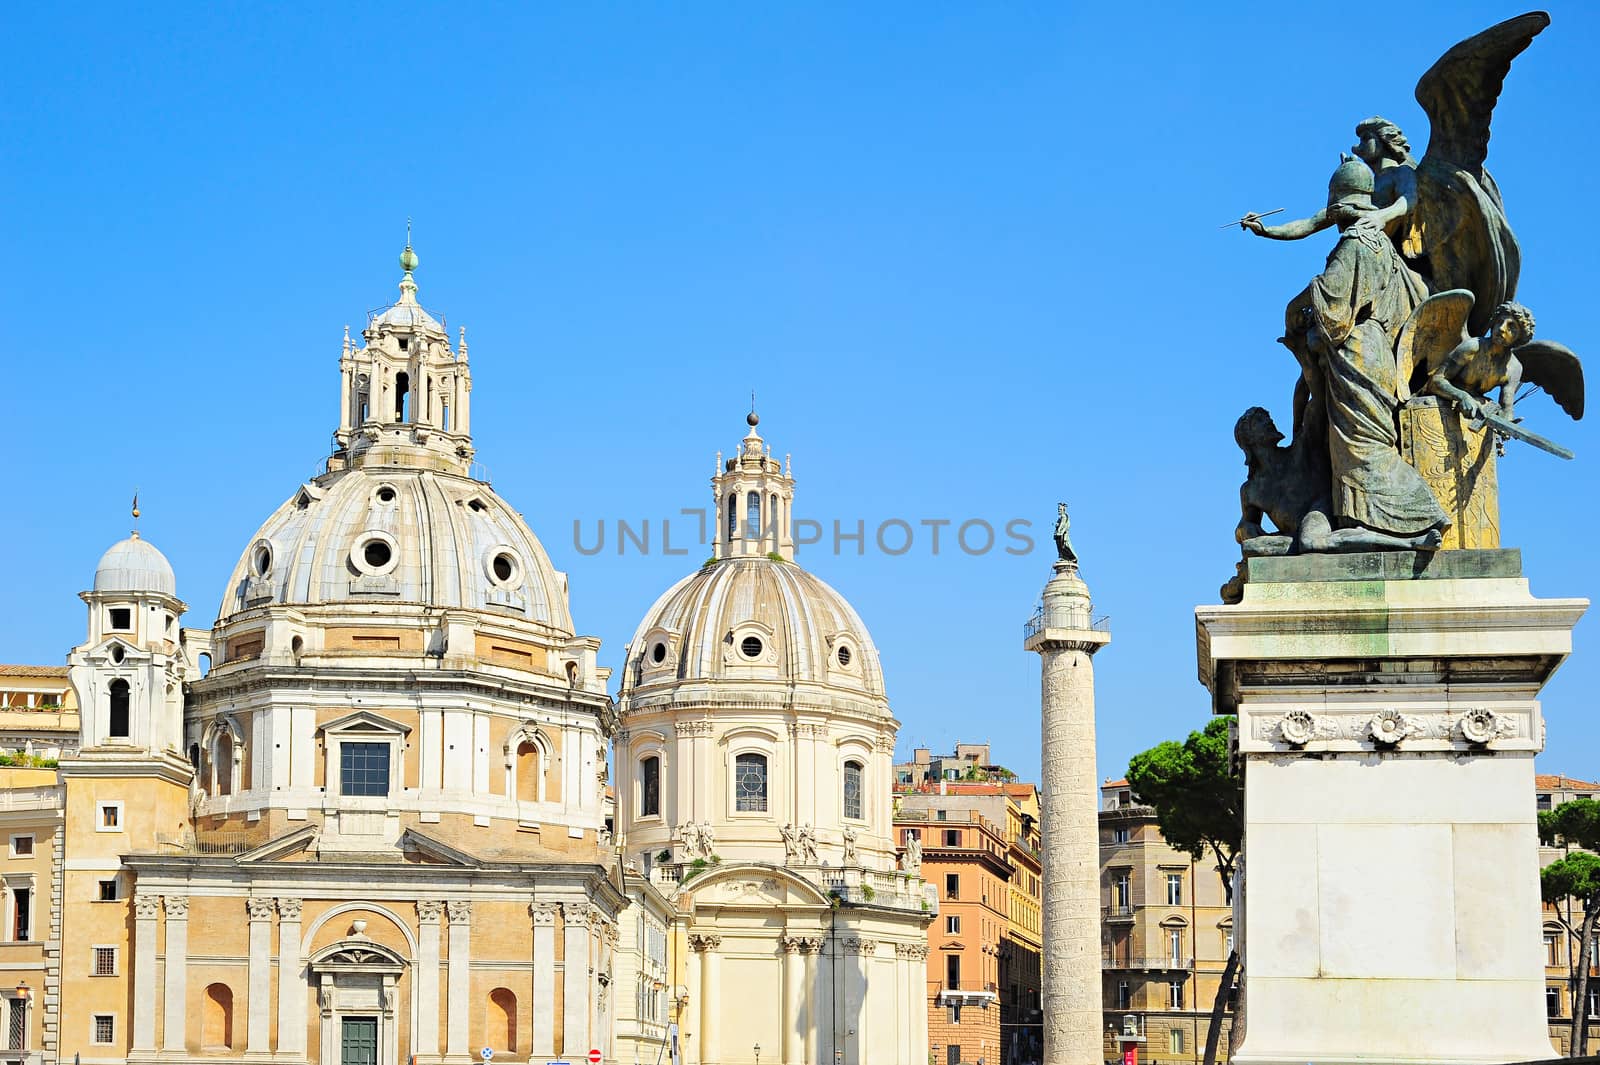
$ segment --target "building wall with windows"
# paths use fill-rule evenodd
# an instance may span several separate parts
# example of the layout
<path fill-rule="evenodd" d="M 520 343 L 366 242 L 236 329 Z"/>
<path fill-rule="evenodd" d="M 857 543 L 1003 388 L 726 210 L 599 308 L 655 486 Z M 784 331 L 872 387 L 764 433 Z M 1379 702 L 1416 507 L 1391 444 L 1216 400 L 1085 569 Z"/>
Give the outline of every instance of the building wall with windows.
<path fill-rule="evenodd" d="M 1103 786 L 1099 824 L 1102 903 L 1102 961 L 1107 1060 L 1119 1060 L 1130 1042 L 1139 1045 L 1141 1064 L 1201 1062 L 1213 1003 L 1232 945 L 1232 913 L 1214 863 L 1199 863 L 1167 844 L 1158 828 L 1154 808 L 1140 804 L 1125 781 L 1109 781 Z M 1218 1047 L 1226 1050 L 1231 1012 L 1226 1018 Z"/>
<path fill-rule="evenodd" d="M 1573 933 L 1579 929 L 1582 916 L 1581 903 L 1569 898 L 1557 903 L 1544 903 L 1543 931 L 1546 962 L 1546 1005 L 1551 1041 L 1561 1055 L 1570 1053 L 1574 1039 L 1574 1025 L 1578 1010 L 1573 975 L 1579 944 Z M 1575 799 L 1600 800 L 1600 784 L 1561 775 L 1539 775 L 1535 782 L 1535 804 L 1538 811 L 1550 810 Z M 1600 1045 L 1600 940 L 1592 945 L 1588 1005 L 1590 1054 Z M 1541 868 L 1562 857 L 1565 852 L 1562 847 L 1540 846 Z"/>
<path fill-rule="evenodd" d="M 0 665 L 0 763 L 23 765 L 53 761 L 76 748 L 79 731 L 76 696 L 68 680 L 68 670 L 62 666 L 26 665 Z"/>

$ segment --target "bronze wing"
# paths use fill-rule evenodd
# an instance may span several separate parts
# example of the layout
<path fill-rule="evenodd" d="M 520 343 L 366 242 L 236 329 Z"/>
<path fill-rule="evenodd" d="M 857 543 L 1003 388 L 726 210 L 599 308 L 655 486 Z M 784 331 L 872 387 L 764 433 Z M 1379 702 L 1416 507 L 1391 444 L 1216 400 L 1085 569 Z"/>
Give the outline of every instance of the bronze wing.
<path fill-rule="evenodd" d="M 1403 403 L 1410 399 L 1414 388 L 1419 390 L 1429 377 L 1467 336 L 1466 324 L 1474 303 L 1473 293 L 1466 290 L 1453 290 L 1433 295 L 1420 304 L 1402 328 L 1396 345 L 1397 365 L 1397 397 Z"/>
<path fill-rule="evenodd" d="M 1584 410 L 1584 383 L 1581 362 L 1578 356 L 1565 346 L 1555 342 L 1536 340 L 1517 348 L 1514 353 L 1523 367 L 1522 381 L 1540 386 L 1549 393 L 1562 409 L 1575 420 L 1581 420 Z"/>
<path fill-rule="evenodd" d="M 1423 159 L 1432 158 L 1466 171 L 1481 182 L 1494 108 L 1512 62 L 1550 22 L 1548 13 L 1535 11 L 1506 20 L 1452 47 L 1420 78 L 1414 95 L 1430 119 L 1430 139 Z"/>

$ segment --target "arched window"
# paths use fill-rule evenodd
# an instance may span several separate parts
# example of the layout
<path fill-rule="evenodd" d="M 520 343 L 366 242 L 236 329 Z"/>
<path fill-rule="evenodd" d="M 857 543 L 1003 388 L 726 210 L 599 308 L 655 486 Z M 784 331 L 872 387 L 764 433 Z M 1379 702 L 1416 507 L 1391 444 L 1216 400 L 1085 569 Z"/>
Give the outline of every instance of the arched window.
<path fill-rule="evenodd" d="M 538 746 L 530 740 L 524 740 L 517 747 L 516 762 L 517 798 L 522 801 L 535 802 L 541 800 L 542 765 Z"/>
<path fill-rule="evenodd" d="M 761 515 L 761 509 L 762 505 L 760 493 L 755 491 L 751 491 L 747 494 L 746 539 L 759 539 L 762 530 Z"/>
<path fill-rule="evenodd" d="M 639 764 L 640 792 L 639 816 L 660 816 L 660 758 L 652 755 L 642 759 Z"/>
<path fill-rule="evenodd" d="M 232 734 L 225 728 L 221 728 L 217 733 L 213 763 L 216 775 L 216 793 L 220 795 L 231 795 L 233 791 L 233 758 L 234 746 Z"/>
<path fill-rule="evenodd" d="M 514 992 L 502 987 L 492 990 L 489 996 L 486 1011 L 485 1038 L 491 1048 L 504 1049 L 509 1055 L 517 1052 L 517 1002 Z"/>
<path fill-rule="evenodd" d="M 735 537 L 737 529 L 737 495 L 731 492 L 728 497 L 726 506 L 727 516 L 727 536 L 730 541 Z"/>
<path fill-rule="evenodd" d="M 202 1047 L 206 1050 L 229 1049 L 233 1048 L 233 994 L 227 984 L 213 983 L 206 988 L 202 1006 Z"/>
<path fill-rule="evenodd" d="M 864 768 L 861 762 L 851 760 L 845 763 L 843 773 L 843 814 L 846 819 L 864 820 L 863 803 L 863 776 Z"/>
<path fill-rule="evenodd" d="M 736 810 L 740 812 L 766 812 L 768 808 L 768 762 L 764 755 L 753 753 L 737 755 L 735 763 Z"/>
<path fill-rule="evenodd" d="M 395 420 L 402 422 L 408 421 L 410 383 L 408 373 L 402 372 L 396 375 L 395 384 Z"/>
<path fill-rule="evenodd" d="M 111 682 L 109 693 L 108 737 L 125 739 L 130 737 L 130 686 L 126 680 L 116 679 Z"/>

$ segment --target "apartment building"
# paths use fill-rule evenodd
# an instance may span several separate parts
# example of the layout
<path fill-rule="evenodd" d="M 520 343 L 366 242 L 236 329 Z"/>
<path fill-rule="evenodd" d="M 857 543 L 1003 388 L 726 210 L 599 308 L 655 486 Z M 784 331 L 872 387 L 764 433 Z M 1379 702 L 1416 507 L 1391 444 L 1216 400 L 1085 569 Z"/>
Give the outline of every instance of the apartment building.
<path fill-rule="evenodd" d="M 1578 942 L 1567 929 L 1579 929 L 1583 911 L 1578 901 L 1568 898 L 1557 904 L 1546 903 L 1543 933 L 1546 961 L 1546 1005 L 1551 1041 L 1562 1056 L 1569 1054 L 1574 1040 L 1575 992 L 1572 967 L 1578 952 Z M 1600 784 L 1558 775 L 1536 775 L 1536 810 L 1551 810 L 1566 802 L 1581 798 L 1600 800 Z M 1588 988 L 1589 1052 L 1594 1053 L 1600 1041 L 1600 941 L 1591 947 L 1590 983 Z M 1562 857 L 1564 847 L 1540 847 L 1540 868 Z"/>

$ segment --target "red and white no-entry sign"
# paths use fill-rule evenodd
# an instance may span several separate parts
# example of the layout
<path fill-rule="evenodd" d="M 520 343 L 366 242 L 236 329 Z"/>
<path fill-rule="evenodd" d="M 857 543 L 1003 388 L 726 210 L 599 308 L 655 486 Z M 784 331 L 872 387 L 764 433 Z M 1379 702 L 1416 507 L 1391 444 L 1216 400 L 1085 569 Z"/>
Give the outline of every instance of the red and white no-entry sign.
<path fill-rule="evenodd" d="M 587 1058 L 591 1065 L 599 1065 L 602 1061 L 603 1055 L 599 1049 L 592 1049 L 587 1053 Z"/>

